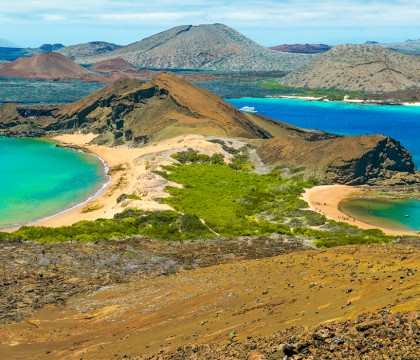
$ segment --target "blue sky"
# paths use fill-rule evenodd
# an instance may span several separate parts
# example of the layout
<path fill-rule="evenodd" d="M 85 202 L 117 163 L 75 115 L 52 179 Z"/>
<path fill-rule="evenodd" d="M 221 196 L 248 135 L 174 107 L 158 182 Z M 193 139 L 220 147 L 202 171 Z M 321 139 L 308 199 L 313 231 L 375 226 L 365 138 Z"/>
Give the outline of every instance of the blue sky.
<path fill-rule="evenodd" d="M 336 1 L 284 0 L 235 0 L 219 1 L 197 0 L 193 1 L 177 0 L 41 0 L 0 0 L 0 39 L 5 39 L 23 47 L 34 47 L 46 43 L 61 43 L 68 45 L 97 40 L 102 40 L 124 45 L 178 25 L 193 24 L 223 23 L 234 28 L 262 45 L 271 46 L 286 43 L 358 43 L 370 40 L 389 42 L 420 38 L 420 0 L 385 0 L 381 1 L 359 0 Z"/>

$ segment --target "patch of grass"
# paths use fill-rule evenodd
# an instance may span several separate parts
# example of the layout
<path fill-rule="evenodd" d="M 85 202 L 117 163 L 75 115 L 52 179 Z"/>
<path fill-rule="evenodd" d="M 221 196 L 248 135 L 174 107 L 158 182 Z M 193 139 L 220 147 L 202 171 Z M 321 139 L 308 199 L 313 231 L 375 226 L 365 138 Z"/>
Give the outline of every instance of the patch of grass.
<path fill-rule="evenodd" d="M 112 219 L 100 219 L 93 221 L 81 221 L 70 226 L 64 226 L 56 228 L 43 227 L 39 226 L 25 226 L 12 233 L 0 233 L 0 240 L 5 239 L 11 239 L 29 241 L 34 241 L 46 243 L 76 241 L 89 242 L 101 239 L 109 240 L 114 239 L 119 239 L 141 235 L 156 239 L 165 240 L 178 240 L 198 238 L 211 238 L 215 236 L 207 229 L 196 216 L 187 214 L 180 214 L 174 211 L 152 212 L 146 212 L 129 209 L 117 215 Z"/>
<path fill-rule="evenodd" d="M 299 177 L 283 179 L 279 172 L 263 175 L 242 171 L 238 171 L 233 167 L 222 165 L 194 165 L 182 165 L 168 168 L 169 172 L 163 175 L 170 180 L 184 185 L 184 188 L 166 188 L 172 196 L 162 200 L 179 211 L 196 215 L 203 220 L 215 231 L 223 236 L 253 235 L 258 234 L 281 233 L 285 234 L 290 233 L 289 227 L 281 223 L 269 221 L 264 213 L 268 213 L 278 208 L 287 213 L 292 209 L 306 205 L 301 203 L 298 198 L 305 187 L 312 186 Z M 287 189 L 287 195 L 282 189 Z"/>
<path fill-rule="evenodd" d="M 117 164 L 119 165 L 112 166 L 109 170 L 109 174 L 114 174 L 114 173 L 123 171 L 127 170 L 127 164 Z"/>
<path fill-rule="evenodd" d="M 84 207 L 81 212 L 83 213 L 87 213 L 91 212 L 96 211 L 103 208 L 105 206 L 101 204 L 93 204 Z"/>
<path fill-rule="evenodd" d="M 141 197 L 139 195 L 135 194 L 121 194 L 117 199 L 117 203 L 119 203 L 127 199 L 132 200 L 141 200 Z"/>
<path fill-rule="evenodd" d="M 168 168 L 169 172 L 162 175 L 170 180 L 184 185 L 184 188 L 166 188 L 171 196 L 163 201 L 179 211 L 195 215 L 203 220 L 215 231 L 223 236 L 257 235 L 267 235 L 272 233 L 291 234 L 315 239 L 317 246 L 324 247 L 329 247 L 341 245 L 392 241 L 394 237 L 384 235 L 380 230 L 362 230 L 347 224 L 327 220 L 325 216 L 307 209 L 307 204 L 300 197 L 305 188 L 313 186 L 317 181 L 312 178 L 305 181 L 301 175 L 282 177 L 282 170 L 278 170 L 266 175 L 260 175 L 248 172 L 235 170 L 231 167 L 224 165 L 199 165 L 182 165 Z M 322 229 L 312 229 L 316 226 Z"/>
<path fill-rule="evenodd" d="M 280 90 L 286 95 L 308 96 L 315 97 L 325 98 L 332 101 L 342 101 L 346 95 L 351 99 L 361 99 L 366 92 L 362 91 L 353 91 L 337 89 L 334 88 L 324 89 L 298 88 L 290 87 L 281 84 L 275 80 L 270 80 L 268 81 L 264 81 L 261 85 L 263 88 Z"/>

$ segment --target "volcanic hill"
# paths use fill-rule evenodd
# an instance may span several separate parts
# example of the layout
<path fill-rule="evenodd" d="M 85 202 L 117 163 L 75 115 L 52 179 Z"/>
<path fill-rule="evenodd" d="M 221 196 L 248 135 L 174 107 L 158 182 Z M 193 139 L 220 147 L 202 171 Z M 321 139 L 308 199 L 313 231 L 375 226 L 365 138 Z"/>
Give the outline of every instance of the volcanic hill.
<path fill-rule="evenodd" d="M 100 41 L 91 42 L 74 45 L 69 46 L 59 49 L 61 50 L 56 51 L 73 60 L 75 59 L 103 54 L 121 48 L 121 46 L 112 43 Z"/>
<path fill-rule="evenodd" d="M 325 136 L 313 135 L 309 132 L 291 128 L 287 133 L 267 141 L 258 149 L 258 153 L 264 163 L 273 165 L 278 163 L 294 166 L 302 166 L 306 168 L 307 172 L 330 182 L 354 185 L 359 185 L 367 183 L 373 179 L 389 180 L 397 175 L 396 182 L 416 182 L 415 171 L 416 169 L 409 152 L 401 146 L 399 142 L 391 138 L 380 135 L 348 136 Z M 401 179 L 402 175 L 406 179 Z"/>
<path fill-rule="evenodd" d="M 69 128 L 78 128 L 101 133 L 98 141 L 110 143 L 121 143 L 131 141 L 135 143 L 146 142 L 152 139 L 157 140 L 192 133 L 229 137 L 256 138 L 268 138 L 272 137 L 267 131 L 253 123 L 247 116 L 215 95 L 195 86 L 180 78 L 168 73 L 159 75 L 147 83 L 143 83 L 137 80 L 129 79 L 116 82 L 77 102 L 64 106 L 54 115 L 58 121 L 57 127 L 62 129 Z"/>
<path fill-rule="evenodd" d="M 91 70 L 98 72 L 104 72 L 108 73 L 119 72 L 133 71 L 137 68 L 131 64 L 123 59 L 119 58 L 114 58 L 116 59 L 111 59 L 102 61 L 94 64 L 91 66 Z"/>
<path fill-rule="evenodd" d="M 247 359 L 251 360 L 280 359 L 418 359 L 420 355 L 418 344 L 420 332 L 418 273 L 420 269 L 420 251 L 417 244 L 371 244 L 294 252 L 273 250 L 273 244 L 296 245 L 296 240 L 285 238 L 282 242 L 269 238 L 258 239 L 246 237 L 232 240 L 177 242 L 154 242 L 144 239 L 88 243 L 36 244 L 27 242 L 2 244 L 0 248 L 4 264 L 15 271 L 0 273 L 0 280 L 7 284 L 0 302 L 3 318 L 0 324 L 0 353 L 4 359 L 183 359 Z M 17 314 L 25 319 L 17 323 L 10 323 Z M 172 271 L 165 271 L 164 264 L 172 264 Z M 83 294 L 67 300 L 68 294 Z"/>
<path fill-rule="evenodd" d="M 167 69 L 190 69 L 235 71 L 248 70 L 270 71 L 274 70 L 289 71 L 296 69 L 307 63 L 312 59 L 311 55 L 301 54 L 294 54 L 278 52 L 261 46 L 228 26 L 221 24 L 206 25 L 197 26 L 187 25 L 178 26 L 116 50 L 100 55 L 94 55 L 89 57 L 81 56 L 75 56 L 76 62 L 88 64 L 115 58 L 123 58 L 137 67 Z"/>
<path fill-rule="evenodd" d="M 408 40 L 403 42 L 387 43 L 379 43 L 379 45 L 390 50 L 391 50 L 411 55 L 420 55 L 420 39 L 416 39 L 418 40 Z"/>
<path fill-rule="evenodd" d="M 22 57 L 10 63 L 7 63 L 0 65 L 0 77 L 13 78 L 33 78 L 49 80 L 58 79 L 68 79 L 79 78 L 89 74 L 91 72 L 77 64 L 63 55 L 55 52 L 46 52 L 29 57 Z"/>
<path fill-rule="evenodd" d="M 420 57 L 402 54 L 385 49 L 378 45 L 339 45 L 320 55 L 305 67 L 289 74 L 279 81 L 284 85 L 295 87 L 318 88 L 334 88 L 353 91 L 380 92 L 386 92 L 402 90 L 420 85 Z"/>

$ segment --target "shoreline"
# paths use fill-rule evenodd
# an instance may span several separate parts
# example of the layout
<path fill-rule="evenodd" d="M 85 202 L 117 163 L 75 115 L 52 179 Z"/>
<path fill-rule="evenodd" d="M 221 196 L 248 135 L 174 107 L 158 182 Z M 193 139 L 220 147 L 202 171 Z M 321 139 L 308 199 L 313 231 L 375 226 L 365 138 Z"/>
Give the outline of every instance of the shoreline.
<path fill-rule="evenodd" d="M 133 185 L 134 178 L 134 174 L 131 170 L 131 164 L 133 159 L 126 153 L 128 148 L 121 149 L 89 144 L 96 136 L 92 134 L 67 134 L 54 137 L 50 139 L 71 148 L 73 146 L 76 151 L 85 151 L 77 147 L 82 147 L 88 152 L 97 157 L 103 162 L 108 178 L 106 185 L 85 201 L 71 208 L 61 212 L 28 224 L 29 225 L 55 227 L 71 225 L 79 221 L 86 220 L 93 221 L 99 218 L 111 219 L 118 211 L 116 206 L 118 196 L 125 192 L 126 188 L 124 187 L 117 189 L 118 182 L 125 176 L 128 180 L 128 185 Z M 125 169 L 120 172 L 113 172 L 111 168 L 121 166 Z M 92 211 L 86 211 L 91 207 Z"/>
<path fill-rule="evenodd" d="M 64 215 L 69 212 L 76 210 L 89 203 L 94 201 L 94 200 L 102 195 L 102 193 L 106 192 L 111 183 L 112 179 L 111 175 L 109 173 L 110 169 L 106 161 L 101 157 L 97 154 L 89 151 L 88 153 L 93 156 L 97 157 L 101 162 L 103 166 L 104 171 L 106 180 L 96 192 L 91 195 L 83 201 L 75 205 L 61 211 L 57 213 L 38 220 L 36 220 L 25 225 L 26 226 L 36 226 L 43 222 L 45 222 L 57 217 Z M 75 151 L 79 151 L 83 152 L 83 150 L 75 148 L 67 147 Z M 16 230 L 17 229 L 8 229 L 2 231 L 7 231 Z M 61 142 L 57 142 L 58 144 L 62 144 Z"/>
<path fill-rule="evenodd" d="M 420 106 L 420 102 L 390 102 L 386 100 L 373 100 L 353 99 L 333 100 L 323 97 L 303 96 L 297 95 L 271 95 L 264 98 L 272 98 L 291 99 L 308 101 L 331 102 L 335 102 L 348 104 L 363 105 L 371 105 L 394 106 L 407 106 L 416 107 Z"/>
<path fill-rule="evenodd" d="M 329 219 L 354 225 L 364 230 L 371 229 L 378 229 L 384 232 L 385 235 L 401 236 L 405 235 L 410 236 L 419 236 L 419 234 L 414 231 L 406 230 L 396 230 L 380 226 L 376 226 L 351 217 L 340 210 L 340 203 L 344 200 L 348 199 L 363 192 L 362 188 L 355 186 L 337 185 L 328 185 L 316 186 L 306 190 L 302 196 L 303 200 L 307 202 L 310 209 L 324 215 Z"/>
<path fill-rule="evenodd" d="M 207 141 L 206 137 L 201 135 L 186 135 L 165 140 L 158 143 L 153 143 L 140 147 L 133 147 L 121 146 L 113 147 L 89 144 L 97 135 L 82 133 L 57 135 L 51 139 L 63 145 L 91 153 L 103 160 L 109 170 L 108 174 L 109 178 L 108 185 L 103 189 L 83 203 L 72 208 L 39 220 L 26 225 L 55 227 L 68 226 L 83 220 L 93 221 L 100 218 L 111 219 L 117 214 L 129 208 L 134 208 L 144 211 L 161 211 L 174 210 L 169 205 L 160 203 L 160 199 L 171 196 L 163 190 L 168 186 L 181 186 L 169 181 L 154 172 L 158 167 L 172 164 L 176 162 L 170 155 L 176 152 L 183 151 L 193 146 L 199 149 L 201 153 L 211 155 L 216 152 L 225 153 L 221 145 Z M 135 194 L 140 199 L 125 199 L 121 200 L 120 196 L 124 194 Z"/>

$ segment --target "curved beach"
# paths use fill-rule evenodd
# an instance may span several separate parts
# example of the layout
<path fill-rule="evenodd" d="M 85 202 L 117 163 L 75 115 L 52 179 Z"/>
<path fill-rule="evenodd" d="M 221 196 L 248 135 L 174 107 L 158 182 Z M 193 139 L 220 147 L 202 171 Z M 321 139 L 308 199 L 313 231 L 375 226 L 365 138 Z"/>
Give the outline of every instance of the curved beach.
<path fill-rule="evenodd" d="M 397 230 L 373 225 L 351 217 L 341 211 L 339 205 L 344 200 L 363 193 L 364 189 L 356 186 L 338 185 L 324 185 L 322 186 L 316 186 L 306 190 L 302 197 L 309 205 L 310 209 L 319 213 L 323 214 L 328 218 L 337 221 L 345 222 L 363 229 L 378 229 L 389 235 L 399 236 L 404 235 L 418 235 L 416 232 L 407 230 Z"/>
<path fill-rule="evenodd" d="M 145 211 L 153 211 L 174 210 L 168 205 L 162 204 L 157 200 L 169 196 L 164 190 L 167 185 L 177 186 L 177 184 L 169 182 L 153 172 L 157 167 L 171 164 L 174 160 L 170 157 L 171 153 L 185 150 L 190 147 L 199 148 L 201 153 L 210 154 L 223 151 L 220 144 L 210 143 L 203 135 L 187 135 L 170 139 L 138 148 L 134 148 L 123 146 L 113 147 L 94 145 L 88 145 L 97 135 L 89 134 L 63 134 L 52 139 L 68 146 L 77 146 L 98 156 L 105 161 L 110 171 L 110 181 L 108 186 L 97 196 L 89 201 L 75 208 L 48 218 L 37 221 L 35 225 L 55 227 L 73 224 L 83 220 L 95 220 L 99 218 L 113 218 L 115 214 L 122 212 L 127 208 L 127 202 L 116 200 L 123 194 L 136 194 L 140 199 L 128 201 L 130 206 Z"/>

